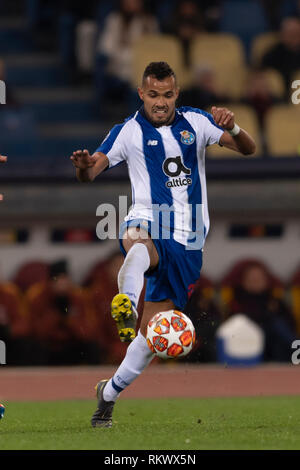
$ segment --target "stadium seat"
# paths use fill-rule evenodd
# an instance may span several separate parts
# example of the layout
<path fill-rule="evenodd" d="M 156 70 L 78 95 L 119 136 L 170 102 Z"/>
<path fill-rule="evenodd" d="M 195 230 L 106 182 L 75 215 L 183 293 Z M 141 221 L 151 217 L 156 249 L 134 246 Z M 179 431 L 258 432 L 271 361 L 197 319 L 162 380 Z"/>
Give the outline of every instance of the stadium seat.
<path fill-rule="evenodd" d="M 278 298 L 282 298 L 284 294 L 284 289 L 283 284 L 280 279 L 273 274 L 261 260 L 255 259 L 250 258 L 241 260 L 234 264 L 225 275 L 221 281 L 220 286 L 220 300 L 223 305 L 228 305 L 232 301 L 233 297 L 233 289 L 238 286 L 241 278 L 242 272 L 249 266 L 254 264 L 263 267 L 267 273 L 269 279 L 273 290 L 273 295 Z"/>
<path fill-rule="evenodd" d="M 289 284 L 289 291 L 291 303 L 292 310 L 296 323 L 297 331 L 300 335 L 300 269 L 296 271 L 296 272 L 292 277 L 292 278 Z"/>
<path fill-rule="evenodd" d="M 250 56 L 251 65 L 255 67 L 259 66 L 263 57 L 268 50 L 279 41 L 279 37 L 278 33 L 274 32 L 265 32 L 267 33 L 260 34 L 253 39 L 251 47 L 251 58 Z"/>
<path fill-rule="evenodd" d="M 279 99 L 284 99 L 286 91 L 285 90 L 285 85 L 284 80 L 282 76 L 277 70 L 273 69 L 270 68 L 263 71 L 270 89 L 270 90 L 275 97 Z"/>
<path fill-rule="evenodd" d="M 34 284 L 38 282 L 45 281 L 49 278 L 49 267 L 47 263 L 42 261 L 32 261 L 24 264 L 20 266 L 14 277 L 13 282 L 18 286 L 20 290 L 24 292 L 30 287 Z"/>
<path fill-rule="evenodd" d="M 181 45 L 179 41 L 176 37 L 170 35 L 154 34 L 144 34 L 133 46 L 133 54 L 132 52 L 133 62 L 132 85 L 134 88 L 140 85 L 142 75 L 146 66 L 153 61 L 166 61 L 174 69 L 181 87 L 185 87 L 189 80 L 189 73 L 184 65 Z"/>
<path fill-rule="evenodd" d="M 299 106 L 293 105 L 279 105 L 274 107 L 267 113 L 265 124 L 267 145 L 269 154 L 273 157 L 294 157 L 300 154 L 300 136 L 299 132 L 300 112 Z"/>
<path fill-rule="evenodd" d="M 240 98 L 243 92 L 247 71 L 245 64 L 245 57 L 242 43 L 238 38 L 230 34 L 199 34 L 192 44 L 190 53 L 191 59 L 191 68 L 195 68 L 204 65 L 210 66 L 216 75 L 216 83 L 219 93 L 224 96 L 228 96 L 234 99 Z"/>
<path fill-rule="evenodd" d="M 253 110 L 251 107 L 245 105 L 225 104 L 226 107 L 234 112 L 237 123 L 243 128 L 245 128 L 254 139 L 256 143 L 257 148 L 255 154 L 248 157 L 252 158 L 255 156 L 260 156 L 262 152 L 260 132 L 255 112 Z M 240 154 L 224 147 L 217 145 L 213 145 L 207 148 L 207 156 L 214 158 L 224 157 L 231 158 L 240 158 Z"/>

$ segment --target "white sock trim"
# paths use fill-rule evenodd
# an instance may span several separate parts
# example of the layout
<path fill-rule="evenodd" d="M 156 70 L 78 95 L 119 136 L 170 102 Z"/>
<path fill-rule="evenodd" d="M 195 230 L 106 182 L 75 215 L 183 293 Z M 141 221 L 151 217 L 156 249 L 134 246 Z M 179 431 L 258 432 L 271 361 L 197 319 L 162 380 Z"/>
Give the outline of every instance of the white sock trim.
<path fill-rule="evenodd" d="M 147 344 L 145 337 L 139 331 L 137 336 L 127 349 L 125 357 L 113 377 L 109 380 L 104 389 L 103 396 L 105 401 L 116 401 L 121 391 L 125 389 L 129 385 L 138 377 L 153 359 L 154 355 L 150 350 Z"/>

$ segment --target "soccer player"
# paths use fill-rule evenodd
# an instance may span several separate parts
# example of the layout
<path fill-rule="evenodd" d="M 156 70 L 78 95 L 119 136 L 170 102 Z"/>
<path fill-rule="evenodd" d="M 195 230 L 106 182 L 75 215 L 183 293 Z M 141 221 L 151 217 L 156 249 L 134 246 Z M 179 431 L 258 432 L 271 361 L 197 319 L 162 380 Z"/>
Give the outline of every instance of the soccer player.
<path fill-rule="evenodd" d="M 5 163 L 7 161 L 7 157 L 5 156 L 0 155 L 0 163 Z M 3 199 L 3 195 L 1 193 L 0 195 L 0 201 L 4 200 Z"/>
<path fill-rule="evenodd" d="M 189 290 L 199 277 L 202 264 L 203 245 L 209 228 L 204 161 L 206 145 L 219 144 L 246 155 L 254 153 L 256 145 L 250 135 L 236 124 L 234 115 L 229 109 L 212 107 L 211 114 L 191 107 L 176 108 L 179 89 L 174 71 L 164 62 L 152 62 L 146 67 L 138 93 L 144 104 L 135 114 L 113 128 L 92 156 L 87 150 L 74 151 L 71 157 L 79 181 L 93 181 L 97 175 L 125 160 L 127 164 L 132 188 L 132 207 L 120 229 L 120 246 L 125 258 L 118 275 L 119 294 L 112 299 L 112 316 L 116 322 L 121 341 L 130 342 L 125 357 L 113 377 L 108 380 L 101 380 L 96 386 L 98 406 L 91 420 L 92 427 L 111 427 L 113 407 L 119 394 L 139 376 L 154 357 L 145 339 L 148 321 L 158 312 L 173 309 L 183 310 Z M 144 276 L 147 279 L 144 308 L 139 333 L 135 335 L 138 300 L 144 284 Z"/>

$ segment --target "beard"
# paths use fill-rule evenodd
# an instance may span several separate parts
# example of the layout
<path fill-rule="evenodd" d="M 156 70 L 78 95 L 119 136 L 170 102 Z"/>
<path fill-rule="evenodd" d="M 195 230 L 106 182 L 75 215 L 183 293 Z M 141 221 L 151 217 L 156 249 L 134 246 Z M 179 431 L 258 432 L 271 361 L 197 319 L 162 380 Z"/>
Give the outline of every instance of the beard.
<path fill-rule="evenodd" d="M 175 107 L 174 109 L 171 113 L 166 112 L 163 119 L 159 119 L 157 120 L 152 117 L 156 115 L 153 115 L 154 112 L 153 109 L 150 115 L 145 109 L 145 113 L 147 118 L 154 127 L 158 127 L 170 124 L 173 121 L 175 113 Z"/>

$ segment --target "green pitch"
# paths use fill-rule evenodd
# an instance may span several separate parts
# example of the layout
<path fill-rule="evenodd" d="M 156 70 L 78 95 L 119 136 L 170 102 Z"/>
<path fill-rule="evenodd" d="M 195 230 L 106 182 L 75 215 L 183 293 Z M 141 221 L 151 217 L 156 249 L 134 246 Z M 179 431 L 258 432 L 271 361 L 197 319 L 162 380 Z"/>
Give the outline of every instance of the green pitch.
<path fill-rule="evenodd" d="M 90 418 L 95 408 L 95 401 L 87 400 L 47 402 L 5 402 L 6 410 L 4 419 L 0 421 L 0 450 L 33 449 L 67 450 L 74 449 L 136 450 L 141 449 L 171 450 L 220 449 L 300 449 L 300 397 L 259 397 L 255 398 L 193 399 L 121 400 L 116 405 L 114 416 L 114 426 L 110 429 L 94 429 L 90 427 Z"/>

